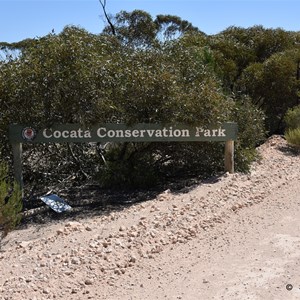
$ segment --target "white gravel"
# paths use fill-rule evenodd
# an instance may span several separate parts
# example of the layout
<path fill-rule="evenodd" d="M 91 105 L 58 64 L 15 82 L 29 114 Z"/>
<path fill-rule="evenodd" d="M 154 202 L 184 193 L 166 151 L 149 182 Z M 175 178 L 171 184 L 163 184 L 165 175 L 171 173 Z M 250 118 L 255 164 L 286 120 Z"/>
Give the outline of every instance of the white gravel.
<path fill-rule="evenodd" d="M 12 232 L 6 238 L 0 254 L 0 300 L 37 299 L 176 299 L 296 299 L 300 299 L 300 271 L 295 267 L 300 255 L 300 207 L 300 155 L 291 151 L 282 137 L 274 136 L 258 149 L 262 159 L 254 163 L 249 174 L 226 174 L 215 181 L 203 183 L 184 193 L 173 194 L 168 190 L 161 194 L 157 198 L 105 216 L 100 216 L 78 221 L 68 221 L 42 226 L 31 226 L 26 229 Z M 293 290 L 289 291 L 285 288 L 288 283 L 293 284 Z"/>

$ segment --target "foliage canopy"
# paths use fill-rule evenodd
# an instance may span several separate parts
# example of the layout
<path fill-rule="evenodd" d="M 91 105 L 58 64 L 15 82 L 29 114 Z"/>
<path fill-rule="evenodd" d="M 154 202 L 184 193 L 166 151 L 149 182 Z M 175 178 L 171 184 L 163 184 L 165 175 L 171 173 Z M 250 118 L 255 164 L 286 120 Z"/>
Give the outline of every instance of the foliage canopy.
<path fill-rule="evenodd" d="M 54 123 L 76 123 L 91 124 L 105 122 L 144 123 L 182 123 L 203 125 L 218 124 L 224 121 L 237 121 L 240 127 L 236 154 L 237 170 L 246 170 L 254 156 L 254 147 L 263 140 L 266 129 L 270 134 L 283 129 L 283 116 L 290 107 L 297 104 L 299 93 L 299 79 L 296 75 L 297 65 L 300 60 L 298 43 L 300 39 L 299 33 L 256 26 L 250 28 L 230 27 L 216 35 L 208 36 L 187 21 L 171 15 L 158 15 L 154 20 L 147 12 L 136 10 L 132 12 L 121 11 L 113 18 L 114 30 L 108 25 L 98 36 L 73 26 L 66 27 L 60 34 L 50 34 L 43 37 L 12 44 L 0 43 L 2 53 L 6 53 L 0 62 L 0 138 L 3 145 L 2 158 L 8 162 L 11 156 L 7 136 L 8 124 L 13 123 L 30 124 L 36 126 L 48 126 Z M 146 186 L 155 184 L 173 176 L 191 176 L 197 174 L 210 175 L 223 169 L 223 144 L 131 144 L 111 145 L 104 151 L 101 145 L 73 145 L 27 146 L 26 152 L 30 159 L 27 163 L 25 177 L 31 182 L 53 184 L 75 172 L 79 179 L 88 178 L 100 181 L 103 185 L 118 186 Z M 265 116 L 267 128 L 263 127 Z M 11 55 L 16 50 L 18 55 Z"/>

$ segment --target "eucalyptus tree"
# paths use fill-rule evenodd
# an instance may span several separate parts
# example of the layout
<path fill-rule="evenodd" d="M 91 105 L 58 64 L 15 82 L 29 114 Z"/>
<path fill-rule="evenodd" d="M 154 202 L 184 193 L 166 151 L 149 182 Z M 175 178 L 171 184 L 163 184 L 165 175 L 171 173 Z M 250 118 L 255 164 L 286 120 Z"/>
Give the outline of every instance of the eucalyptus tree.
<path fill-rule="evenodd" d="M 215 52 L 215 57 L 220 68 L 222 77 L 224 82 L 224 86 L 233 91 L 235 90 L 235 84 L 241 75 L 244 69 L 253 63 L 262 63 L 274 54 L 280 52 L 289 50 L 294 48 L 297 40 L 297 35 L 292 32 L 286 31 L 280 28 L 272 29 L 267 29 L 262 26 L 255 26 L 247 28 L 232 26 L 215 35 L 210 37 L 210 46 Z"/>
<path fill-rule="evenodd" d="M 118 52 L 118 42 L 112 37 L 93 35 L 80 28 L 72 27 L 66 27 L 59 35 L 51 34 L 38 39 L 31 45 L 22 50 L 22 55 L 13 61 L 3 64 L 1 72 L 2 77 L 0 90 L 1 104 L 10 108 L 7 112 L 10 116 L 10 121 L 19 123 L 30 122 L 37 124 L 47 124 L 55 122 L 63 123 L 88 122 L 93 119 L 93 107 L 100 101 L 95 86 L 99 83 L 95 83 L 95 75 L 106 60 L 110 60 L 113 51 Z M 16 107 L 23 107 L 21 111 L 17 111 Z"/>
<path fill-rule="evenodd" d="M 219 67 L 219 74 L 222 79 L 224 88 L 230 92 L 234 91 L 234 86 L 236 81 L 242 73 L 243 69 L 251 63 L 255 61 L 255 54 L 254 50 L 250 48 L 241 41 L 236 39 L 232 32 L 232 27 L 229 34 L 228 31 L 222 32 L 214 36 L 211 36 L 209 40 L 209 44 L 214 53 L 214 55 L 216 62 Z M 234 32 L 237 30 L 242 33 L 244 33 L 244 31 L 240 29 L 235 29 Z"/>
<path fill-rule="evenodd" d="M 123 11 L 118 13 L 113 17 L 110 18 L 110 24 L 103 29 L 103 33 L 116 36 L 123 45 L 138 48 L 143 48 L 155 46 L 157 44 L 156 37 L 156 27 L 150 14 L 144 11 L 140 10 L 135 10 L 131 12 Z"/>
<path fill-rule="evenodd" d="M 115 38 L 107 36 L 97 36 L 89 33 L 82 29 L 74 27 L 66 27 L 59 35 L 53 34 L 37 39 L 22 49 L 21 53 L 16 59 L 8 61 L 2 63 L 0 73 L 0 94 L 1 116 L 0 122 L 1 144 L 5 146 L 2 150 L 3 156 L 7 157 L 9 152 L 8 138 L 7 136 L 9 123 L 28 124 L 32 126 L 49 126 L 55 123 L 79 123 L 88 124 L 98 121 L 105 121 L 101 117 L 110 115 L 111 105 L 106 102 L 98 88 L 99 87 L 97 74 L 105 62 L 112 59 L 111 54 L 117 52 L 119 43 Z M 53 147 L 45 147 L 39 146 L 33 151 L 31 157 L 40 157 L 39 163 L 31 165 L 39 172 L 37 167 L 43 163 L 53 170 L 57 169 L 58 164 L 62 166 L 65 164 L 60 152 L 70 152 L 67 166 L 77 167 L 72 160 L 73 155 L 71 149 L 60 147 L 58 153 L 56 150 L 50 153 Z M 28 170 L 27 174 L 35 174 Z M 52 179 L 59 177 L 57 173 Z M 56 161 L 59 157 L 61 162 Z M 97 108 L 101 105 L 101 110 Z"/>
<path fill-rule="evenodd" d="M 142 10 L 135 10 L 131 12 L 122 11 L 113 16 L 109 17 L 104 9 L 108 25 L 104 28 L 103 33 L 113 35 L 117 37 L 123 45 L 130 46 L 137 48 L 157 47 L 159 44 L 169 40 L 175 40 L 187 33 L 200 32 L 198 28 L 193 26 L 190 22 L 181 19 L 180 17 L 171 15 L 157 15 L 155 19 L 148 13 Z"/>
<path fill-rule="evenodd" d="M 248 66 L 244 71 L 238 83 L 239 88 L 242 92 L 250 95 L 255 103 L 266 112 L 268 129 L 271 133 L 278 132 L 282 132 L 284 124 L 283 123 L 283 118 L 288 108 L 292 107 L 298 104 L 298 99 L 300 86 L 300 82 L 296 75 L 297 73 L 297 66 L 300 56 L 299 50 L 296 49 L 274 54 L 268 59 L 262 63 L 255 63 Z"/>
<path fill-rule="evenodd" d="M 185 20 L 182 20 L 180 17 L 172 15 L 157 15 L 154 21 L 154 22 L 156 26 L 157 34 L 157 38 L 162 41 L 173 40 L 181 37 L 185 34 L 190 33 L 196 33 L 200 32 L 198 28 L 194 26 L 189 22 Z M 203 32 L 200 33 L 204 34 Z"/>

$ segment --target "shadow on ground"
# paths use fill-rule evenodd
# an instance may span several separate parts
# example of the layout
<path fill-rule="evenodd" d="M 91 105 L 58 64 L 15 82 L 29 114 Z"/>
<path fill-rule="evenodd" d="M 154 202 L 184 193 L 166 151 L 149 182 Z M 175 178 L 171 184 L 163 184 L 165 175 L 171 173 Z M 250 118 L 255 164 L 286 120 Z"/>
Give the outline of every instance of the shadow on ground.
<path fill-rule="evenodd" d="M 110 189 L 104 189 L 97 185 L 93 184 L 86 184 L 82 186 L 65 188 L 58 191 L 52 191 L 67 202 L 72 207 L 71 211 L 60 213 L 54 211 L 43 203 L 39 198 L 44 194 L 38 194 L 24 200 L 24 206 L 22 222 L 19 229 L 28 227 L 28 225 L 39 224 L 47 224 L 64 220 L 78 220 L 96 216 L 107 216 L 113 212 L 121 211 L 135 204 L 155 199 L 161 193 L 166 190 L 169 190 L 173 193 L 186 193 L 200 184 L 212 184 L 219 181 L 222 174 L 205 179 L 193 178 L 175 180 L 167 184 L 147 190 L 133 190 L 129 191 L 123 190 L 118 191 Z"/>

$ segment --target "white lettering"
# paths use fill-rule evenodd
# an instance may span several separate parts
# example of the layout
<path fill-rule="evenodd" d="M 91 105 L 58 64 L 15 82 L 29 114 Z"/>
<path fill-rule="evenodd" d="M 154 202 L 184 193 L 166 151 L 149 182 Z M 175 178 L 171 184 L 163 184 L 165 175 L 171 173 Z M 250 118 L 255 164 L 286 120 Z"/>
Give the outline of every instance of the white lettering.
<path fill-rule="evenodd" d="M 52 134 L 48 135 L 47 134 L 47 130 L 49 129 L 44 129 L 43 132 L 43 136 L 46 138 L 51 138 L 52 136 Z M 50 132 L 52 133 L 51 130 Z"/>
<path fill-rule="evenodd" d="M 91 132 L 88 130 L 87 129 L 84 133 L 84 138 L 91 138 Z"/>
<path fill-rule="evenodd" d="M 129 137 L 127 138 L 131 137 L 131 131 L 129 130 L 125 130 L 125 137 Z"/>
<path fill-rule="evenodd" d="M 190 135 L 190 133 L 188 129 L 183 129 L 182 132 L 182 137 L 189 137 Z"/>
<path fill-rule="evenodd" d="M 181 135 L 181 131 L 179 129 L 175 129 L 177 130 L 174 130 L 173 135 L 176 137 L 180 137 Z"/>
<path fill-rule="evenodd" d="M 217 129 L 204 129 L 201 127 L 196 127 L 196 132 L 195 136 L 198 137 L 202 136 L 207 137 L 226 137 L 226 129 L 222 129 L 221 127 Z M 185 131 L 187 131 L 186 134 L 188 134 L 188 130 Z"/>
<path fill-rule="evenodd" d="M 201 135 L 202 132 L 203 134 L 204 130 L 202 127 L 196 127 L 196 132 L 195 136 L 198 137 L 202 136 Z"/>
<path fill-rule="evenodd" d="M 101 129 L 100 127 L 97 131 L 97 136 L 101 138 L 107 137 L 106 136 L 106 128 L 101 127 Z"/>
<path fill-rule="evenodd" d="M 71 130 L 69 134 L 70 138 L 77 138 L 78 137 L 77 132 L 76 130 L 72 130 L 72 132 Z"/>
<path fill-rule="evenodd" d="M 69 131 L 63 131 L 62 134 L 63 139 L 64 138 L 68 138 L 69 136 Z"/>
<path fill-rule="evenodd" d="M 216 135 L 218 131 L 218 129 L 213 129 L 212 132 L 212 136 L 216 136 Z"/>
<path fill-rule="evenodd" d="M 107 136 L 111 138 L 115 137 L 115 132 L 113 130 L 110 130 L 107 132 Z"/>
<path fill-rule="evenodd" d="M 210 137 L 211 135 L 210 130 L 209 129 L 205 129 L 204 132 L 204 136 L 206 137 Z"/>
<path fill-rule="evenodd" d="M 163 135 L 164 137 L 168 137 L 168 132 L 166 131 L 169 131 L 165 128 L 163 128 Z M 170 134 L 171 132 L 172 126 L 170 129 Z"/>
<path fill-rule="evenodd" d="M 140 134 L 138 130 L 133 130 L 132 132 L 132 136 L 136 138 L 137 136 L 138 138 Z"/>
<path fill-rule="evenodd" d="M 61 136 L 61 132 L 59 131 L 54 131 L 53 133 L 53 137 L 56 138 L 60 138 Z"/>
<path fill-rule="evenodd" d="M 77 137 L 82 138 L 83 136 L 82 137 L 83 130 L 80 128 L 79 127 L 77 134 L 79 135 L 74 137 Z"/>
<path fill-rule="evenodd" d="M 144 134 L 146 130 L 140 130 L 140 136 L 143 137 L 144 137 Z"/>
<path fill-rule="evenodd" d="M 156 130 L 147 130 L 147 135 L 148 133 L 149 137 L 152 137 L 155 131 Z"/>
<path fill-rule="evenodd" d="M 155 133 L 155 137 L 162 137 L 162 131 L 160 130 L 156 130 Z"/>
<path fill-rule="evenodd" d="M 225 132 L 226 130 L 227 129 L 223 129 L 219 128 L 218 131 L 218 136 L 224 136 L 225 138 L 226 134 Z"/>
<path fill-rule="evenodd" d="M 121 138 L 119 137 L 123 138 L 124 136 L 124 131 L 122 130 L 116 130 L 116 137 Z"/>

